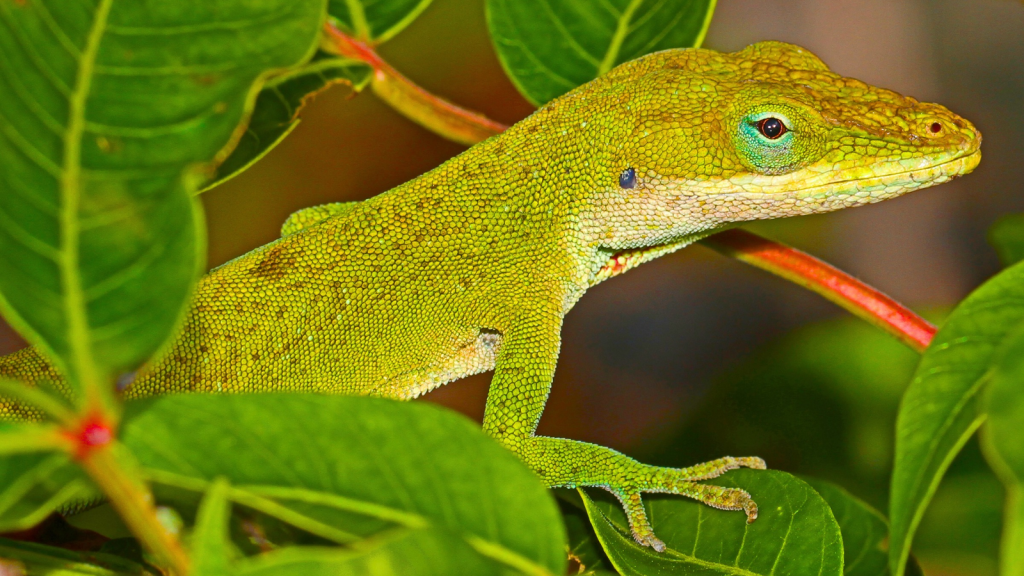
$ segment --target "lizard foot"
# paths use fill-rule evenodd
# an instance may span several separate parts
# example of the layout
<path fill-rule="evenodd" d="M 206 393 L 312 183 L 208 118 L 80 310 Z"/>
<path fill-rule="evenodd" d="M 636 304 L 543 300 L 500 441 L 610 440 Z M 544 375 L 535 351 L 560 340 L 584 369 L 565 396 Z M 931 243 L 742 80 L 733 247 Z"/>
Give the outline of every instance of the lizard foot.
<path fill-rule="evenodd" d="M 683 469 L 644 467 L 650 474 L 639 482 L 637 487 L 630 487 L 621 489 L 609 488 L 621 502 L 626 512 L 633 537 L 639 544 L 650 547 L 659 552 L 665 551 L 665 544 L 656 537 L 646 514 L 641 497 L 641 493 L 669 493 L 689 497 L 709 506 L 724 510 L 743 510 L 750 524 L 757 518 L 759 508 L 748 492 L 740 489 L 701 484 L 696 481 L 714 478 L 728 471 L 739 468 L 766 469 L 766 463 L 759 457 L 725 457 Z"/>
<path fill-rule="evenodd" d="M 748 492 L 737 488 L 729 488 L 699 483 L 738 468 L 766 469 L 765 461 L 756 457 L 725 457 L 686 468 L 671 468 L 646 465 L 608 448 L 571 440 L 534 436 L 516 447 L 524 459 L 542 478 L 549 486 L 578 487 L 590 486 L 605 488 L 618 498 L 624 508 L 633 538 L 640 544 L 661 552 L 666 549 L 665 543 L 655 536 L 642 501 L 642 493 L 667 493 L 689 497 L 709 506 L 724 510 L 743 510 L 748 524 L 752 523 L 758 516 L 758 507 Z"/>

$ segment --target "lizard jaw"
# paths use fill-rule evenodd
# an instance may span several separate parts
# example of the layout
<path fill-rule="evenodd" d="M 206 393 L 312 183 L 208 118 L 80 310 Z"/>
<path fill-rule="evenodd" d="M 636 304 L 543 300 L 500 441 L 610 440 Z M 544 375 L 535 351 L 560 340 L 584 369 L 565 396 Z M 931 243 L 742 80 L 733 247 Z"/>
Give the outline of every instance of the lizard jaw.
<path fill-rule="evenodd" d="M 969 173 L 977 167 L 981 158 L 980 148 L 968 154 L 925 166 L 896 172 L 869 175 L 837 180 L 807 187 L 796 192 L 797 196 L 803 198 L 819 197 L 824 194 L 869 198 L 867 202 L 875 202 L 895 197 L 917 189 L 937 185 Z M 769 195 L 774 192 L 766 191 Z"/>
<path fill-rule="evenodd" d="M 816 172 L 809 168 L 780 176 L 750 175 L 714 181 L 670 183 L 666 188 L 679 192 L 676 202 L 688 207 L 687 211 L 715 226 L 725 223 L 823 213 L 883 201 L 923 188 L 940 184 L 971 172 L 980 163 L 980 149 L 974 148 L 961 155 L 909 169 L 897 162 L 890 163 L 890 170 L 879 170 L 878 165 L 869 170 L 847 170 L 847 178 L 835 179 L 835 173 Z"/>

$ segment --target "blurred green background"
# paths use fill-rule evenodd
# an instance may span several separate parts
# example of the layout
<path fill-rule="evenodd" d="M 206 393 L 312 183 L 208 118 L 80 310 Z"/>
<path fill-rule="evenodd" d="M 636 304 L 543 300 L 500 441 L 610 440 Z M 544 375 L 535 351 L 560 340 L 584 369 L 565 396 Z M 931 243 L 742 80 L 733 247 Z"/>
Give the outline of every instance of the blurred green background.
<path fill-rule="evenodd" d="M 831 478 L 884 511 L 895 409 L 917 356 L 809 292 L 698 246 L 644 266 L 592 290 L 567 317 L 555 386 L 540 428 L 541 433 L 596 442 L 665 464 L 686 465 L 727 454 L 766 456 L 770 466 Z M 1024 210 L 1024 188 L 1017 168 L 1024 163 L 1024 4 L 1007 0 L 720 0 L 705 46 L 729 52 L 765 38 L 788 41 L 810 48 L 837 72 L 922 99 L 940 102 L 974 122 L 984 134 L 984 160 L 970 177 L 894 201 L 843 212 L 756 225 L 753 229 L 807 250 L 858 276 L 918 310 L 946 310 L 998 269 L 997 257 L 984 240 L 987 227 L 1001 214 Z M 302 114 L 303 123 L 284 143 L 245 173 L 202 197 L 207 209 L 211 267 L 274 239 L 288 213 L 323 202 L 365 199 L 427 171 L 464 149 L 411 124 L 368 93 L 355 96 L 338 86 L 317 98 Z M 487 35 L 482 0 L 435 0 L 422 16 L 379 51 L 398 69 L 427 89 L 510 124 L 533 111 L 503 74 Z M 918 551 L 927 572 L 939 574 L 994 574 L 1001 492 L 972 444 L 955 465 L 922 529 Z M 482 415 L 489 374 L 454 383 L 426 396 L 477 418 Z M 6 326 L 0 326 L 0 354 L 24 345 Z"/>

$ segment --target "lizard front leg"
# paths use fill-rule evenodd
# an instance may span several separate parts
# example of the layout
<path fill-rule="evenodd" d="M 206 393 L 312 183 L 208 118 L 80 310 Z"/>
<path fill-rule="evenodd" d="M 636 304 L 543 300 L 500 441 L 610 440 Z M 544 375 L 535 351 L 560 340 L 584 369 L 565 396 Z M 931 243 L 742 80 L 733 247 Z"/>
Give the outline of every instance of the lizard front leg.
<path fill-rule="evenodd" d="M 607 489 L 621 501 L 628 518 L 633 537 L 641 544 L 662 552 L 666 546 L 655 536 L 644 509 L 640 494 L 654 492 L 684 495 L 716 508 L 745 511 L 750 523 L 757 517 L 757 506 L 748 493 L 742 490 L 695 483 L 740 467 L 764 469 L 766 464 L 759 458 L 723 458 L 688 468 L 677 469 L 645 465 L 609 448 L 572 440 L 534 435 L 549 394 L 560 344 L 561 315 L 555 310 L 537 312 L 523 318 L 504 334 L 494 376 L 489 390 L 483 426 L 485 431 L 521 457 L 551 487 L 601 487 Z"/>

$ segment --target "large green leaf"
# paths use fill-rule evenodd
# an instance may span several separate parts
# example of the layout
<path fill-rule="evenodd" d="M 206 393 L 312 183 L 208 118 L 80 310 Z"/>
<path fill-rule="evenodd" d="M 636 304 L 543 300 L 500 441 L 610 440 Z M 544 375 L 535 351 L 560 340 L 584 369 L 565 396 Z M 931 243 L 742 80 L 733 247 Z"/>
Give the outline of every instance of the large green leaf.
<path fill-rule="evenodd" d="M 409 530 L 391 530 L 341 549 L 318 546 L 289 546 L 230 563 L 231 549 L 228 537 L 229 490 L 227 482 L 221 477 L 211 484 L 200 504 L 191 538 L 193 573 L 197 576 L 231 574 L 295 574 L 299 576 L 315 573 L 366 575 L 379 574 L 437 575 L 458 574 L 503 574 L 508 567 L 483 556 L 461 537 L 446 530 L 432 527 Z"/>
<path fill-rule="evenodd" d="M 252 106 L 261 79 L 270 71 L 295 65 L 312 54 L 324 16 L 326 0 L 178 0 L 171 2 L 115 2 L 111 0 L 34 0 L 30 2 L 0 2 L 0 304 L 6 317 L 33 343 L 48 352 L 74 379 L 92 381 L 136 367 L 163 345 L 181 314 L 204 259 L 202 217 L 190 193 L 197 181 L 196 167 L 222 158 Z"/>
<path fill-rule="evenodd" d="M 568 542 L 568 555 L 570 559 L 570 573 L 592 574 L 609 569 L 606 557 L 595 534 L 589 518 L 581 505 L 580 497 L 575 490 L 563 489 L 557 489 L 556 492 L 563 515 L 563 521 L 566 527 Z"/>
<path fill-rule="evenodd" d="M 231 481 L 228 498 L 340 543 L 351 543 L 395 527 L 418 528 L 434 526 L 462 535 L 474 549 L 512 566 L 529 566 L 560 575 L 565 566 L 565 532 L 553 499 L 531 470 L 464 418 L 434 406 L 372 398 L 290 394 L 243 396 L 181 395 L 132 403 L 121 436 L 155 482 L 202 490 L 219 475 Z"/>
<path fill-rule="evenodd" d="M 979 409 L 979 393 L 988 379 L 995 352 L 1005 337 L 1024 322 L 1024 263 L 1019 263 L 991 279 L 969 296 L 955 309 L 925 352 L 902 401 L 897 421 L 896 454 L 891 488 L 890 515 L 892 542 L 890 550 L 890 571 L 898 576 L 909 554 L 914 533 L 927 506 L 949 464 L 984 419 L 984 412 Z"/>
<path fill-rule="evenodd" d="M 817 479 L 803 478 L 828 504 L 840 528 L 844 552 L 844 576 L 883 576 L 888 574 L 887 556 L 888 536 L 888 524 L 884 516 L 859 499 L 837 485 Z"/>
<path fill-rule="evenodd" d="M 686 47 L 699 47 L 705 35 L 716 0 L 487 0 L 487 21 L 494 44 L 503 67 L 521 93 L 533 104 L 540 105 L 603 74 L 618 64 L 658 50 Z"/>
<path fill-rule="evenodd" d="M 431 0 L 330 0 L 329 13 L 342 30 L 358 39 L 378 44 L 386 41 L 406 27 L 424 10 L 430 5 Z"/>
<path fill-rule="evenodd" d="M 1021 323 L 1005 341 L 998 352 L 984 404 L 985 411 L 988 415 L 985 431 L 987 455 L 1002 480 L 1009 485 L 1024 484 L 1024 409 L 1024 323 Z"/>
<path fill-rule="evenodd" d="M 1004 266 L 1009 266 L 1024 259 L 1024 214 L 1010 214 L 1002 217 L 990 228 L 988 236 L 990 242 L 995 248 Z"/>
<path fill-rule="evenodd" d="M 369 84 L 373 68 L 364 63 L 337 57 L 321 51 L 306 65 L 286 75 L 271 79 L 257 99 L 251 122 L 241 140 L 230 156 L 219 166 L 215 175 L 204 187 L 204 191 L 214 187 L 247 169 L 274 148 L 299 125 L 299 114 L 304 106 L 319 93 L 336 84 L 346 84 L 352 91 L 359 92 Z M 376 44 L 386 41 L 406 27 L 430 4 L 430 0 L 330 0 L 328 9 L 334 23 L 349 35 Z"/>
<path fill-rule="evenodd" d="M 321 92 L 337 84 L 343 84 L 355 91 L 361 91 L 370 81 L 372 70 L 368 65 L 319 52 L 309 63 L 290 72 L 270 79 L 257 98 L 252 116 L 245 132 L 228 158 L 218 168 L 210 183 L 204 185 L 204 191 L 222 183 L 248 168 L 275 147 L 299 125 L 300 120 L 298 116 L 304 106 Z"/>
<path fill-rule="evenodd" d="M 51 513 L 72 502 L 96 496 L 96 492 L 92 485 L 63 454 L 54 453 L 15 454 L 0 458 L 0 523 L 0 532 L 26 529 L 38 523 Z"/>
<path fill-rule="evenodd" d="M 342 549 L 307 547 L 291 547 L 261 555 L 243 562 L 233 573 L 239 576 L 306 576 L 310 574 L 329 574 L 333 576 L 447 576 L 461 574 L 477 576 L 506 575 L 510 573 L 504 566 L 483 557 L 462 539 L 444 530 L 418 529 L 383 535 L 365 542 L 351 549 Z"/>
<path fill-rule="evenodd" d="M 4 453 L 0 458 L 0 533 L 25 529 L 37 524 L 48 515 L 71 502 L 93 498 L 96 494 L 95 488 L 80 469 L 72 463 L 66 454 L 53 452 Z M 39 428 L 37 424 L 14 424 L 0 421 L 0 442 L 9 445 L 18 441 L 17 435 L 31 434 L 31 428 Z"/>
<path fill-rule="evenodd" d="M 986 454 L 1007 489 L 1007 502 L 1004 515 L 1004 529 L 1001 554 L 1002 574 L 1011 575 L 1024 574 L 1024 492 L 1024 323 L 1005 342 L 1001 347 L 984 403 L 988 418 L 985 428 Z"/>
<path fill-rule="evenodd" d="M 752 493 L 759 505 L 759 518 L 749 525 L 742 513 L 719 511 L 678 496 L 647 497 L 648 513 L 656 533 L 669 547 L 663 554 L 641 547 L 631 539 L 620 504 L 612 500 L 593 501 L 584 495 L 584 503 L 603 548 L 616 569 L 624 576 L 646 576 L 678 574 L 725 575 L 768 575 L 777 574 L 837 576 L 843 573 L 843 544 L 839 527 L 829 507 L 817 492 L 804 482 L 784 472 L 740 470 L 714 480 L 716 485 L 742 487 Z"/>

